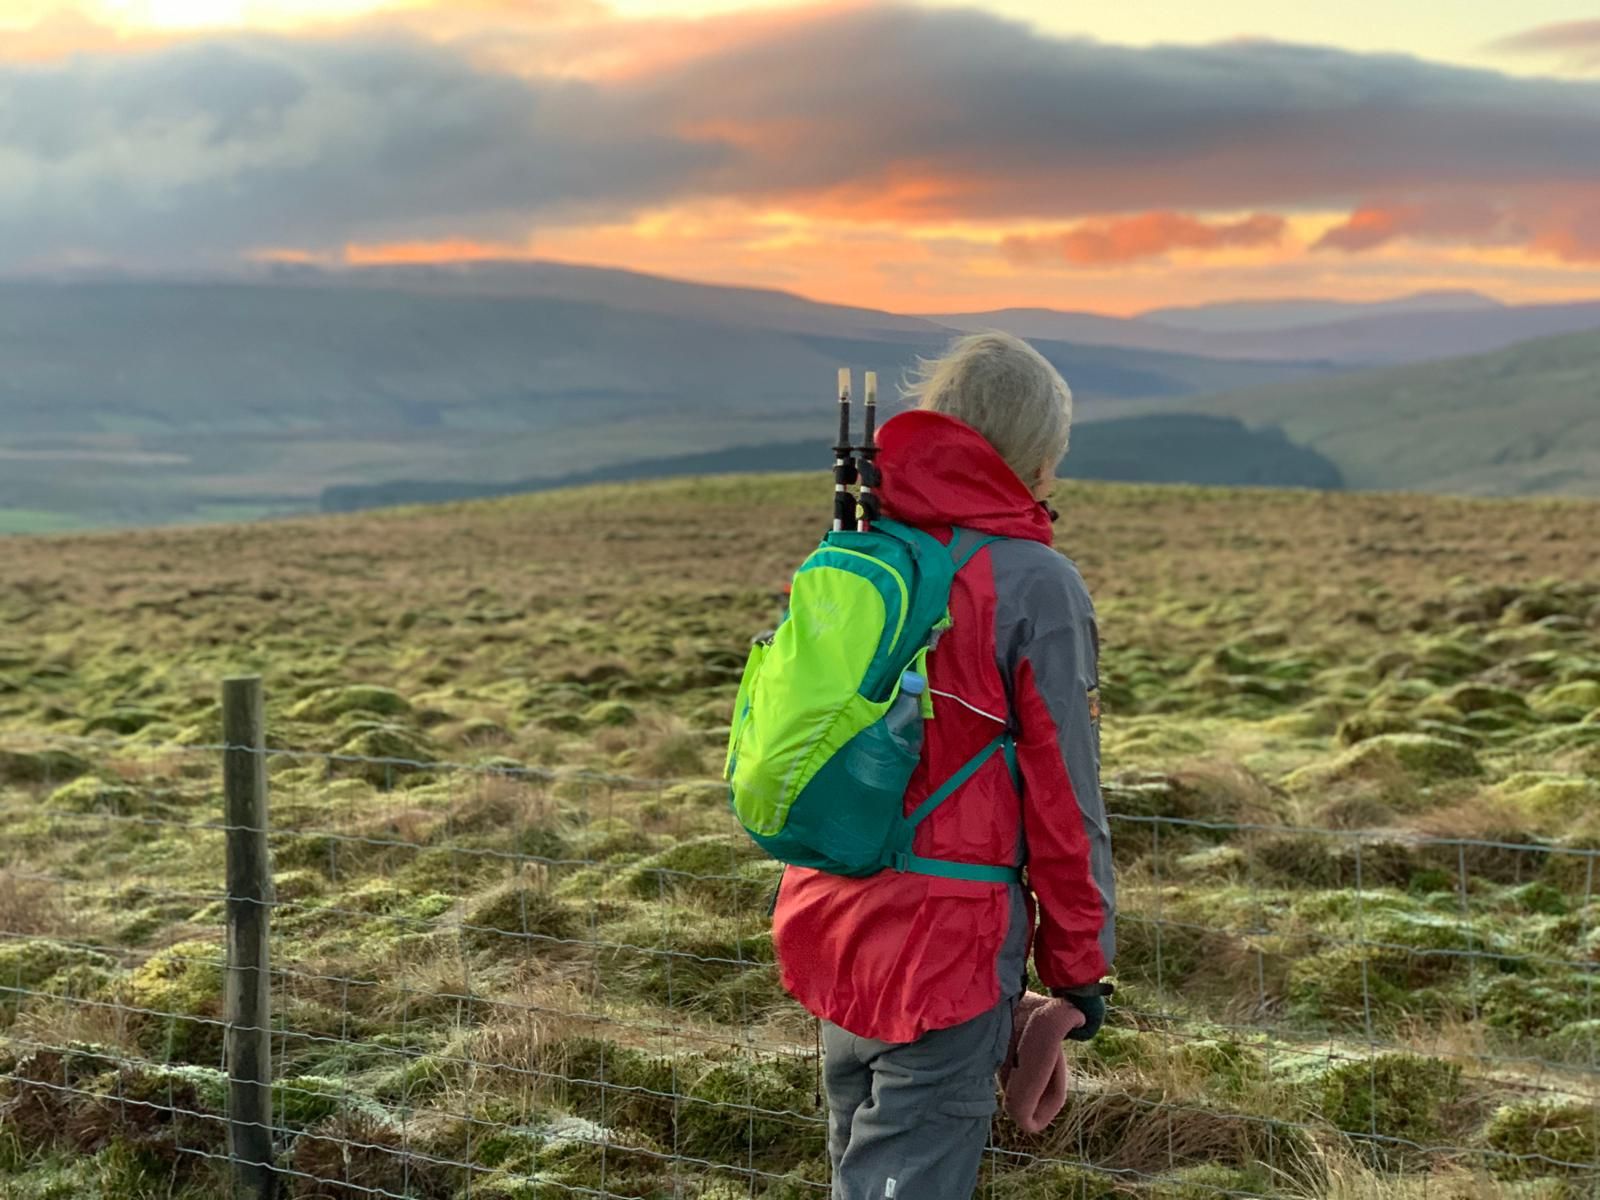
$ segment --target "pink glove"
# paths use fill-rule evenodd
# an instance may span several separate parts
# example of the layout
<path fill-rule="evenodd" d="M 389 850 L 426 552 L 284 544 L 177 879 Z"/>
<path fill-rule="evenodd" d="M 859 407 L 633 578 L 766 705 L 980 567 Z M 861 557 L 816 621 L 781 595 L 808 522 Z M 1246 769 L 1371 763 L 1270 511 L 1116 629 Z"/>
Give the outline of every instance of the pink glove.
<path fill-rule="evenodd" d="M 1054 1120 L 1065 1104 L 1070 1079 L 1062 1044 L 1067 1033 L 1085 1023 L 1085 1016 L 1074 1003 L 1029 992 L 1022 995 L 1016 1007 L 1011 1045 L 999 1075 L 1006 1112 L 1022 1131 L 1032 1134 L 1040 1133 Z"/>

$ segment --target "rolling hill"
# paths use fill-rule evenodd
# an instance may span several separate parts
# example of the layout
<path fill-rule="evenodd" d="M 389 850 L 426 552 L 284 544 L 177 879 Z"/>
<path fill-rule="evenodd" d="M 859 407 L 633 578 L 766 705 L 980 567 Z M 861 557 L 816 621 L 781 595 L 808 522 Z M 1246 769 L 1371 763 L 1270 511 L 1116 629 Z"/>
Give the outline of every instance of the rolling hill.
<path fill-rule="evenodd" d="M 887 383 L 947 343 L 952 331 L 915 318 L 812 303 L 795 297 L 571 268 L 524 268 L 465 271 L 294 272 L 227 282 L 78 281 L 0 283 L 0 530 L 243 517 L 314 509 L 324 487 L 401 478 L 500 480 L 588 471 L 641 459 L 828 435 L 827 405 L 837 365 L 876 370 Z M 1089 416 L 1134 399 L 1195 396 L 1324 372 L 1317 365 L 1242 362 L 1042 340 L 1039 347 L 1071 380 Z"/>
<path fill-rule="evenodd" d="M 1228 304 L 1192 309 L 1159 310 L 1130 319 L 1046 309 L 1012 309 L 936 316 L 931 319 L 964 331 L 996 327 L 1026 338 L 1064 338 L 1082 343 L 1203 356 L 1270 361 L 1314 361 L 1351 367 L 1409 364 L 1501 349 L 1524 340 L 1600 329 L 1600 302 L 1508 307 L 1469 293 L 1414 297 L 1377 305 L 1344 306 L 1329 302 L 1287 302 L 1275 316 L 1272 305 Z"/>
<path fill-rule="evenodd" d="M 1234 394 L 1173 406 L 1240 418 L 1249 423 L 1275 427 L 1336 463 L 1351 488 L 1413 489 L 1487 495 L 1541 493 L 1600 494 L 1600 332 L 1531 341 L 1495 353 Z"/>
<path fill-rule="evenodd" d="M 1081 424 L 1160 415 L 1081 438 L 1071 470 L 1096 478 L 1295 483 L 1483 492 L 1593 490 L 1587 364 L 1588 334 L 1560 353 L 1512 348 L 1490 361 L 1359 375 L 1358 365 L 1502 348 L 1520 336 L 1600 328 L 1600 304 L 1510 308 L 1474 294 L 1423 295 L 1366 307 L 1288 300 L 1277 315 L 1250 303 L 1164 310 L 1130 319 L 1032 309 L 934 318 L 812 302 L 798 296 L 548 262 L 326 270 L 272 265 L 224 279 L 70 278 L 0 282 L 0 532 L 248 518 L 316 510 L 327 490 L 469 482 L 501 490 L 554 480 L 633 478 L 828 435 L 825 412 L 836 366 L 876 370 L 891 388 L 919 358 L 939 353 L 957 328 L 1004 327 L 1030 338 L 1074 386 Z M 1175 412 L 1244 419 L 1260 436 L 1173 425 Z"/>

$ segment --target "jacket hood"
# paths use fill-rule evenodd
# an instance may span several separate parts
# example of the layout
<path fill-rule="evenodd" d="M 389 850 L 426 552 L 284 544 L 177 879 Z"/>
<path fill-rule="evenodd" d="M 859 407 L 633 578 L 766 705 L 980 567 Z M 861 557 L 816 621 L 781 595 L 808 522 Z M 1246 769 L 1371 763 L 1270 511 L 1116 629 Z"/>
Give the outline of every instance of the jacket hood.
<path fill-rule="evenodd" d="M 911 410 L 892 417 L 878 432 L 879 454 L 876 461 L 884 477 L 879 491 L 885 516 L 919 528 L 959 526 L 992 535 L 1051 543 L 1053 536 L 1050 514 L 990 443 L 975 429 L 956 418 L 927 410 Z"/>

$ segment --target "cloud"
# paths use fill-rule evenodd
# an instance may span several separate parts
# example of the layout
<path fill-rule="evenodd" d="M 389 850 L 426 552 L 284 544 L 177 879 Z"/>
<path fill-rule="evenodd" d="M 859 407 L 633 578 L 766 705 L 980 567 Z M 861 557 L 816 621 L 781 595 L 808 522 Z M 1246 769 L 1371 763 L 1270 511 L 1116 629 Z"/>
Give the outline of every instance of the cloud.
<path fill-rule="evenodd" d="M 1041 236 L 1014 236 L 1003 239 L 1003 250 L 1014 263 L 1038 263 L 1062 261 L 1075 266 L 1105 266 L 1158 257 L 1175 250 L 1208 251 L 1229 248 L 1274 245 L 1281 241 L 1288 225 L 1282 216 L 1258 213 L 1236 221 L 1208 223 L 1191 215 L 1165 211 L 1158 211 L 1117 219 L 1084 223 L 1060 233 Z"/>
<path fill-rule="evenodd" d="M 148 54 L 74 58 L 59 64 L 0 70 L 0 265 L 43 247 L 147 261 L 203 259 L 263 246 L 323 248 L 356 239 L 415 240 L 445 232 L 490 238 L 523 233 L 532 216 L 621 211 L 686 186 L 723 166 L 728 152 L 717 144 L 635 127 L 630 113 L 596 87 L 569 79 L 537 83 L 478 70 L 446 50 L 410 39 L 308 41 L 256 36 L 190 42 Z"/>
<path fill-rule="evenodd" d="M 1571 197 L 1600 196 L 1600 83 L 1514 77 L 1403 58 L 1259 42 L 1136 48 L 1052 37 L 977 11 L 882 5 L 789 10 L 686 22 L 599 20 L 583 0 L 559 1 L 560 22 L 516 24 L 516 37 L 489 54 L 494 5 L 441 33 L 368 21 L 303 36 L 206 36 L 148 49 L 0 66 L 0 269 L 67 256 L 187 264 L 269 247 L 321 251 L 356 243 L 523 243 L 541 227 L 603 223 L 671 204 L 724 201 L 859 222 L 1084 222 L 1056 240 L 1054 253 L 1071 260 L 1269 242 L 1268 216 L 1242 229 L 1179 214 L 1344 209 L 1371 195 L 1429 208 L 1456 196 L 1512 212 L 1553 187 Z"/>
<path fill-rule="evenodd" d="M 1569 66 L 1580 69 L 1600 68 L 1600 20 L 1581 20 L 1543 25 L 1497 40 L 1490 48 L 1507 54 L 1557 55 Z"/>
<path fill-rule="evenodd" d="M 1353 255 L 1403 240 L 1442 244 L 1518 247 L 1530 253 L 1568 263 L 1600 262 L 1600 196 L 1588 189 L 1566 189 L 1557 186 L 1520 193 L 1501 206 L 1467 200 L 1437 200 L 1420 203 L 1370 204 L 1356 209 L 1344 221 L 1326 231 L 1312 247 L 1318 251 L 1338 250 Z"/>
<path fill-rule="evenodd" d="M 1447 242 L 1510 243 L 1526 239 L 1526 232 L 1511 213 L 1490 203 L 1468 197 L 1409 204 L 1370 204 L 1354 210 L 1344 222 L 1326 231 L 1313 246 L 1313 250 L 1338 250 L 1353 253 L 1374 249 L 1400 238 Z"/>

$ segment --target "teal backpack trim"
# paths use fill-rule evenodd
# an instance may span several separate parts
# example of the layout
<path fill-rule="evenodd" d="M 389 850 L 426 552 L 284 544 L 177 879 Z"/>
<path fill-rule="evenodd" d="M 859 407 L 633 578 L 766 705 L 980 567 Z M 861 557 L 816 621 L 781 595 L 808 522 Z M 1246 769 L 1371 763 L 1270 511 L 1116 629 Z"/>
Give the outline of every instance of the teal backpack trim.
<path fill-rule="evenodd" d="M 961 767 L 910 814 L 903 813 L 904 792 L 920 756 L 907 753 L 880 716 L 842 744 L 822 748 L 825 759 L 812 768 L 782 815 L 780 824 L 761 829 L 741 814 L 741 822 L 754 841 L 779 861 L 851 877 L 867 877 L 886 869 L 964 881 L 1009 884 L 1021 881 L 1021 867 L 924 858 L 911 850 L 918 826 L 972 778 L 998 750 L 1004 753 L 1017 793 L 1022 794 L 1014 741 L 1009 729 Z M 949 595 L 956 573 L 984 548 L 1005 538 L 956 528 L 948 545 L 920 529 L 882 519 L 868 532 L 846 531 L 829 534 L 800 572 L 831 566 L 868 579 L 884 601 L 885 627 L 852 704 L 885 710 L 898 693 L 901 674 L 919 660 L 948 621 Z M 744 797 L 735 778 L 739 758 L 738 729 L 748 712 L 738 714 L 729 757 L 730 801 L 738 814 Z M 758 650 L 752 657 L 752 671 L 759 671 Z"/>
<path fill-rule="evenodd" d="M 1003 751 L 1015 786 L 1020 796 L 1021 784 L 1013 736 L 1008 732 L 993 741 L 965 764 L 910 814 L 905 818 L 909 831 L 904 843 L 908 848 L 892 853 L 888 866 L 898 871 L 979 882 L 1020 883 L 1020 867 L 968 863 L 926 858 L 910 852 L 909 846 L 916 829 L 926 818 L 957 791 L 998 751 Z"/>

